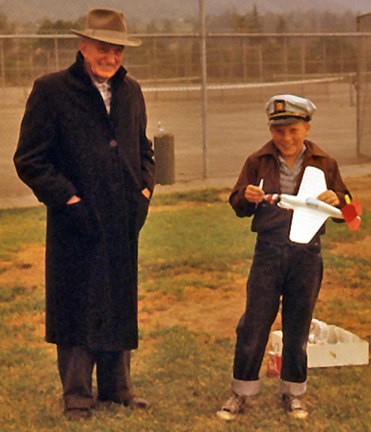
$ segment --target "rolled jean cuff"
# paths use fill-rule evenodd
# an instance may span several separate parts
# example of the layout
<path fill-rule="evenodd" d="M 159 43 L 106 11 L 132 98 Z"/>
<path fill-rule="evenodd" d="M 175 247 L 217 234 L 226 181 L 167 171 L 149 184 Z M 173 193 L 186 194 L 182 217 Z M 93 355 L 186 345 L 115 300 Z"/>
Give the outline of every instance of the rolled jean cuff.
<path fill-rule="evenodd" d="M 261 382 L 259 379 L 254 381 L 236 380 L 238 379 L 232 378 L 232 391 L 237 394 L 241 396 L 253 396 L 259 393 L 261 388 Z"/>
<path fill-rule="evenodd" d="M 290 394 L 294 396 L 299 396 L 305 393 L 307 388 L 306 381 L 302 383 L 292 382 L 287 381 L 280 379 L 279 384 L 279 392 L 282 394 Z"/>

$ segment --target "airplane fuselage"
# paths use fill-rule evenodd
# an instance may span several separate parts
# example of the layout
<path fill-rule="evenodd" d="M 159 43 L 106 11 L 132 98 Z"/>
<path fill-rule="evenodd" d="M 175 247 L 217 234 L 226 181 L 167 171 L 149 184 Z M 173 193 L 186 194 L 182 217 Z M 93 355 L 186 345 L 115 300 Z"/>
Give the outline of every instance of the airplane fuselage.
<path fill-rule="evenodd" d="M 286 194 L 280 194 L 280 200 L 277 205 L 280 207 L 294 210 L 300 207 L 304 207 L 312 209 L 323 213 L 330 217 L 343 219 L 343 215 L 340 210 L 316 198 L 310 197 L 305 198 Z"/>

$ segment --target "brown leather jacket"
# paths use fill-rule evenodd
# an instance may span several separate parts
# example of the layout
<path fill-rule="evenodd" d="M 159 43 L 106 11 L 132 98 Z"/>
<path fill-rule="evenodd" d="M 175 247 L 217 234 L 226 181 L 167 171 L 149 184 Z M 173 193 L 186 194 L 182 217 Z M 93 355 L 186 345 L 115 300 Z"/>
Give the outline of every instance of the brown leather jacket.
<path fill-rule="evenodd" d="M 264 179 L 264 190 L 266 194 L 281 193 L 280 184 L 279 153 L 272 139 L 260 149 L 249 156 L 246 161 L 230 196 L 229 201 L 237 216 L 246 217 L 254 216 L 251 225 L 251 230 L 259 234 L 259 238 L 274 243 L 283 243 L 287 241 L 292 214 L 292 210 L 287 210 L 268 203 L 264 201 L 257 205 L 247 200 L 243 195 L 248 184 L 258 185 L 261 179 Z M 312 166 L 320 168 L 325 174 L 328 189 L 334 190 L 340 201 L 340 209 L 345 203 L 344 195 L 350 194 L 342 179 L 337 162 L 311 141 L 305 140 L 306 149 L 301 173 L 298 178 L 295 193 L 297 193 L 305 167 Z M 326 231 L 324 225 L 317 234 L 322 234 Z"/>

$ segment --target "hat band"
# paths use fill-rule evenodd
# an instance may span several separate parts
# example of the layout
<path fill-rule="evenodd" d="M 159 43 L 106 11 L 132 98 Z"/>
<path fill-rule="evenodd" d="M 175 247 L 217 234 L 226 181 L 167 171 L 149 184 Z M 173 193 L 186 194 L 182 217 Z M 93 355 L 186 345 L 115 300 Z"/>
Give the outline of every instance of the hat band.
<path fill-rule="evenodd" d="M 92 37 L 90 38 L 98 37 L 116 39 L 120 39 L 127 40 L 129 39 L 129 35 L 127 33 L 109 30 L 93 29 L 87 29 L 84 31 L 80 31 L 87 37 Z"/>
<path fill-rule="evenodd" d="M 309 118 L 308 117 L 308 115 L 298 112 L 294 112 L 284 111 L 286 112 L 281 112 L 269 115 L 269 119 L 272 119 L 284 117 L 297 117 L 305 119 Z"/>

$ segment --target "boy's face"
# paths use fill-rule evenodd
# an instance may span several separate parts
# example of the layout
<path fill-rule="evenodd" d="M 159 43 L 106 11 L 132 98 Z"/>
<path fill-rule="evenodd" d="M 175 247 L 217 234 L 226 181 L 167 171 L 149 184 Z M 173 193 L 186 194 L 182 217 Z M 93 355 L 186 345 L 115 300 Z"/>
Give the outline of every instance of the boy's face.
<path fill-rule="evenodd" d="M 274 143 L 281 153 L 284 159 L 288 158 L 295 159 L 300 153 L 304 145 L 304 141 L 308 134 L 310 129 L 310 125 L 307 121 L 300 120 L 292 124 L 286 125 L 271 125 L 270 130 Z"/>

